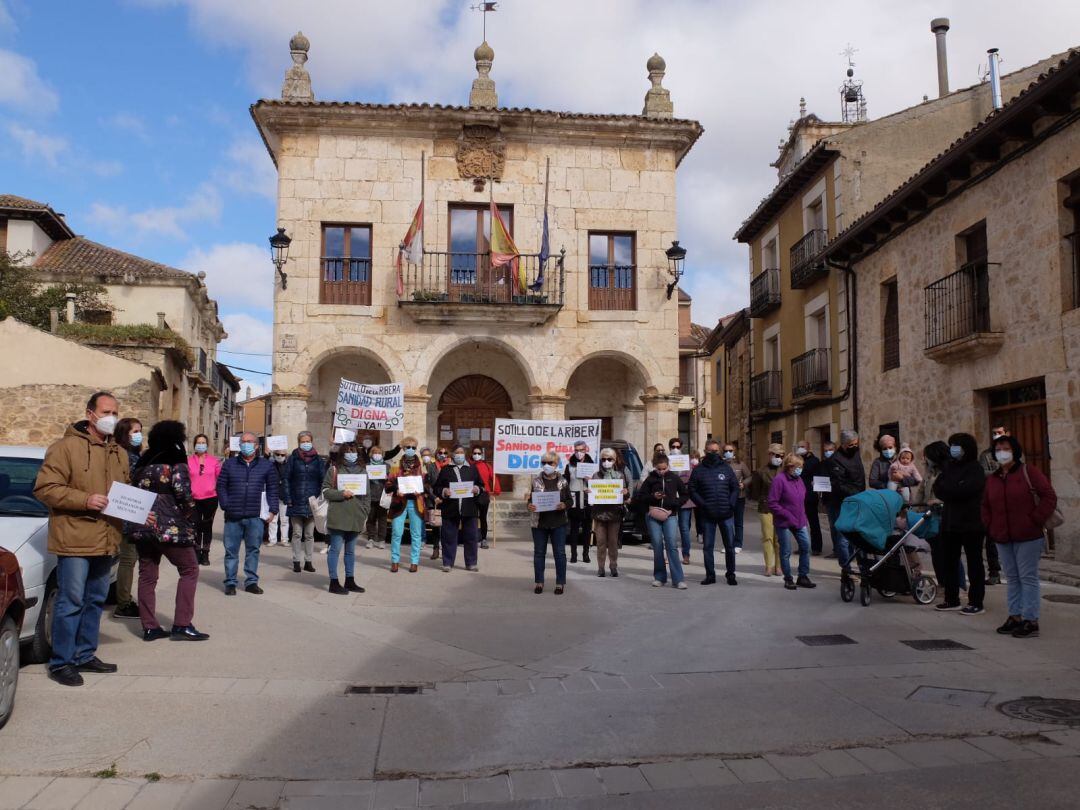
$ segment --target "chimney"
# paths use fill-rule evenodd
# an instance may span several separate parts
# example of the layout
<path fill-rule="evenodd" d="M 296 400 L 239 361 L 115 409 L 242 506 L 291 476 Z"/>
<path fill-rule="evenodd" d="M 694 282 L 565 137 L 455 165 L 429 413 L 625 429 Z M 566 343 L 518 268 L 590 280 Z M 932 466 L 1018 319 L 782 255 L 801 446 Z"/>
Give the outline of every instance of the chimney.
<path fill-rule="evenodd" d="M 989 79 L 991 91 L 993 109 L 998 110 L 1003 106 L 999 67 L 1000 57 L 997 48 L 992 48 L 987 51 L 989 58 Z"/>
<path fill-rule="evenodd" d="M 74 325 L 76 316 L 75 304 L 77 295 L 72 292 L 65 293 L 66 309 L 66 322 Z"/>
<path fill-rule="evenodd" d="M 163 312 L 157 312 L 157 329 L 163 330 L 167 328 L 166 326 L 165 313 Z"/>
<path fill-rule="evenodd" d="M 934 33 L 936 40 L 937 65 L 939 97 L 943 97 L 949 93 L 948 69 L 947 60 L 946 35 L 950 28 L 949 18 L 937 18 L 931 21 L 931 31 Z"/>

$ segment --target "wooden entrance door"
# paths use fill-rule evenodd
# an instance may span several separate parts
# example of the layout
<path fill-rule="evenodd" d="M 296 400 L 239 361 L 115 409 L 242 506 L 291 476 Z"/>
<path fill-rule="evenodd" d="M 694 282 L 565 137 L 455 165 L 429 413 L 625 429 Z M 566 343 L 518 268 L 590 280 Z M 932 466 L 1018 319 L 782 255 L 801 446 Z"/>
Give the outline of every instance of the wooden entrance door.
<path fill-rule="evenodd" d="M 1050 474 L 1045 387 L 1044 381 L 1040 380 L 1009 388 L 991 391 L 989 414 L 991 426 L 1004 425 L 1022 446 L 1025 461 L 1037 467 L 1049 478 Z"/>
<path fill-rule="evenodd" d="M 509 418 L 512 405 L 510 398 L 504 387 L 495 380 L 484 375 L 468 375 L 453 381 L 444 391 L 439 402 L 438 434 L 439 445 L 449 447 L 454 444 L 460 444 L 469 449 L 478 445 L 484 449 L 485 460 L 493 464 L 493 440 L 495 420 L 499 418 Z M 499 476 L 502 491 L 511 491 L 513 487 L 512 476 Z"/>

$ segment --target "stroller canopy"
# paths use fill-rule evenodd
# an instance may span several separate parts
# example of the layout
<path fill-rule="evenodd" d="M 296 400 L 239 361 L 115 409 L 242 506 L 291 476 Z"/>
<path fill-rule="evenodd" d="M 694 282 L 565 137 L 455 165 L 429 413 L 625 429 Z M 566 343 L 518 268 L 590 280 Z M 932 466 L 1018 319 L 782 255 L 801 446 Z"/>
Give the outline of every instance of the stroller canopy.
<path fill-rule="evenodd" d="M 887 490 L 867 490 L 844 499 L 835 525 L 838 530 L 846 535 L 852 535 L 879 551 L 884 549 L 888 538 L 894 529 L 896 518 L 903 505 L 903 498 L 898 492 Z"/>

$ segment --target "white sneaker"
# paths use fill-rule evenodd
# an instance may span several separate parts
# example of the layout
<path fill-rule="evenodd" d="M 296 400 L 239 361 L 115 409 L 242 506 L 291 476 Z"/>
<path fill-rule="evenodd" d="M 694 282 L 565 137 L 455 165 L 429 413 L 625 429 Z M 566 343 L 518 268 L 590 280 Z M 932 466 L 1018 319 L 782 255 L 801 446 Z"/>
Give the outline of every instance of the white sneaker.
<path fill-rule="evenodd" d="M 678 583 L 675 587 L 678 589 L 682 590 L 686 590 L 687 588 L 685 581 L 683 581 Z"/>
<path fill-rule="evenodd" d="M 322 554 L 327 554 L 328 552 L 328 546 L 324 545 L 320 550 L 319 553 Z"/>
<path fill-rule="evenodd" d="M 742 548 L 740 547 L 735 547 L 734 552 L 736 554 L 740 554 L 742 550 Z"/>
<path fill-rule="evenodd" d="M 271 539 L 267 542 L 269 546 L 274 546 L 278 544 L 278 541 L 275 539 Z"/>
<path fill-rule="evenodd" d="M 373 541 L 369 539 L 366 544 L 366 548 L 370 550 L 375 548 L 374 542 Z"/>
<path fill-rule="evenodd" d="M 663 583 L 662 583 L 658 580 L 653 580 L 652 585 L 652 587 L 661 587 Z"/>
<path fill-rule="evenodd" d="M 381 542 L 376 542 L 374 548 L 378 550 L 384 550 L 385 548 L 385 544 Z"/>

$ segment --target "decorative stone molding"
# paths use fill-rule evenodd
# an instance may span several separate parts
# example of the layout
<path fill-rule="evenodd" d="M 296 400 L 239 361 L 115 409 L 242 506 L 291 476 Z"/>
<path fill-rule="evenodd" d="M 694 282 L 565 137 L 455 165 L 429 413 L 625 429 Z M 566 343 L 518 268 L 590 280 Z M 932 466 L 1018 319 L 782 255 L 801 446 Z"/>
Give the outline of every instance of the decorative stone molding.
<path fill-rule="evenodd" d="M 666 70 L 666 61 L 655 52 L 646 63 L 651 86 L 646 95 L 642 115 L 654 118 L 673 118 L 673 104 L 668 90 L 662 87 L 662 83 Z"/>
<path fill-rule="evenodd" d="M 308 52 L 311 42 L 299 31 L 290 41 L 290 53 L 294 64 L 287 70 L 283 84 L 281 97 L 285 100 L 296 101 L 314 101 L 314 95 L 312 90 L 310 76 L 304 66 L 308 58 Z"/>
<path fill-rule="evenodd" d="M 504 171 L 506 144 L 498 128 L 485 125 L 465 125 L 459 138 L 455 157 L 460 178 L 478 180 L 501 180 Z"/>
<path fill-rule="evenodd" d="M 469 107 L 498 107 L 498 100 L 494 81 L 490 78 L 489 74 L 493 64 L 494 56 L 493 50 L 485 40 L 474 52 L 474 58 L 478 75 L 472 84 L 469 101 Z"/>

